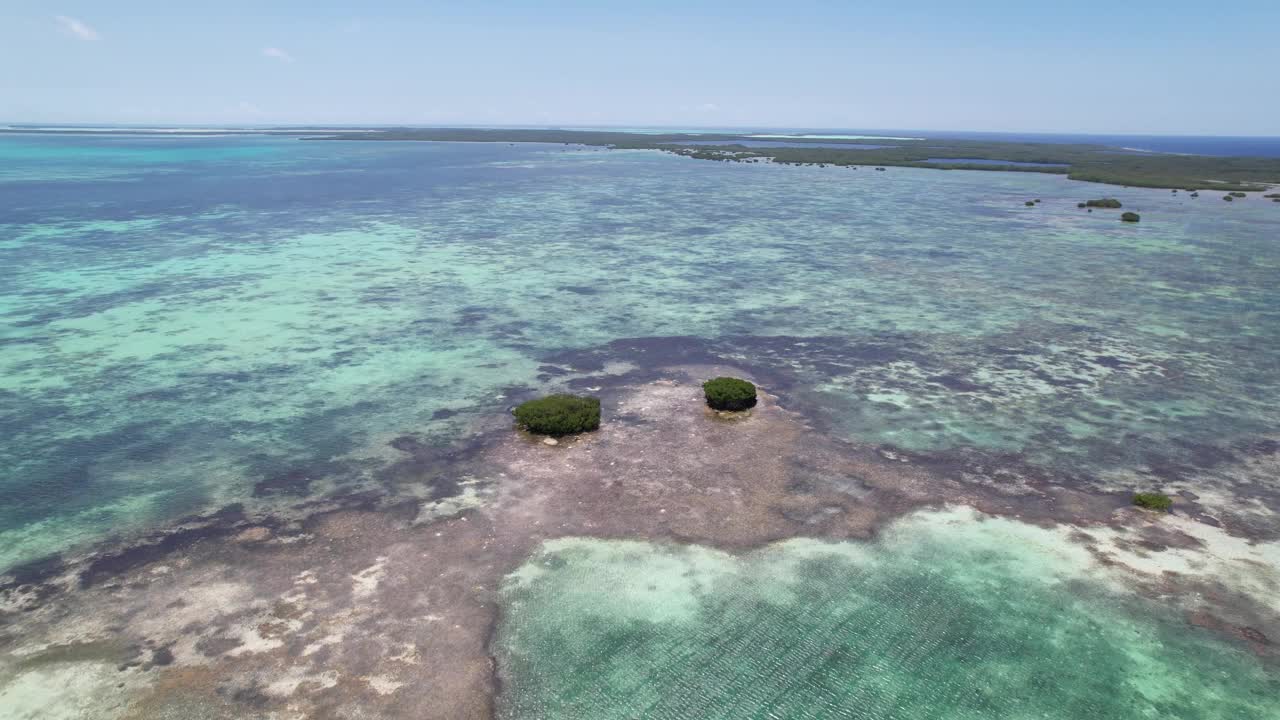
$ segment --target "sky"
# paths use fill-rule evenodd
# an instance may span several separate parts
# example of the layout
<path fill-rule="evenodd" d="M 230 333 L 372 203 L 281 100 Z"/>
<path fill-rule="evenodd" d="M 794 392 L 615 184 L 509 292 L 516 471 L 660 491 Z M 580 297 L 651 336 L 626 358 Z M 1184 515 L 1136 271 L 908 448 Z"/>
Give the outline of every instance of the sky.
<path fill-rule="evenodd" d="M 1280 135 L 1280 2 L 1248 0 L 1214 3 L 1163 0 L 1100 1 L 844 2 L 727 0 L 612 3 L 597 1 L 498 2 L 229 0 L 200 4 L 153 0 L 3 0 L 0 4 L 0 122 L 187 124 L 357 124 L 855 128 L 1159 134 Z"/>

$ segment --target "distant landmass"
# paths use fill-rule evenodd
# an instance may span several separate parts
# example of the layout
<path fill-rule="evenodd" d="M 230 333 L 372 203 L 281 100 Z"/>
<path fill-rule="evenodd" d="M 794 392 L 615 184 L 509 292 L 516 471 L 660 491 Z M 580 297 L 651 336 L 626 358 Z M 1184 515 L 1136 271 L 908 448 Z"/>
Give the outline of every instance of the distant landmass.
<path fill-rule="evenodd" d="M 1260 191 L 1280 182 L 1280 157 L 1235 157 L 1145 152 L 1100 144 L 1030 142 L 824 133 L 770 134 L 757 133 L 735 134 L 683 133 L 663 134 L 590 130 L 440 128 L 426 129 L 402 128 L 323 136 L 314 139 L 522 142 L 569 143 L 632 149 L 656 149 L 705 160 L 839 166 L 888 166 L 1065 174 L 1071 179 L 1125 186 L 1195 190 Z"/>
<path fill-rule="evenodd" d="M 749 129 L 719 130 L 640 128 L 614 129 L 605 128 L 351 127 L 242 127 L 238 128 L 0 125 L 0 133 L 117 134 L 134 133 L 199 136 L 238 134 L 286 135 L 312 140 L 500 142 L 541 142 L 630 149 L 653 149 L 704 160 L 838 166 L 886 166 L 1063 174 L 1071 179 L 1123 186 L 1195 190 L 1260 191 L 1280 183 L 1280 138 L 1109 135 L 1105 136 L 932 131 L 866 131 Z"/>

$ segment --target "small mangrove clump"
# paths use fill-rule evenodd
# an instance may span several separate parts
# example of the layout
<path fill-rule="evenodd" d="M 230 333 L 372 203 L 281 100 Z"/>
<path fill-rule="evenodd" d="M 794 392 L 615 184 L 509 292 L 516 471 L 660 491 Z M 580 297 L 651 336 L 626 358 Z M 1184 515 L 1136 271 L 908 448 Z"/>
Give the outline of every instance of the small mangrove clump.
<path fill-rule="evenodd" d="M 555 394 L 522 403 L 513 410 L 517 423 L 531 433 L 542 434 L 555 437 L 597 430 L 600 424 L 600 402 L 599 398 L 578 396 L 566 394 Z"/>
<path fill-rule="evenodd" d="M 1122 204 L 1119 200 L 1112 198 L 1101 198 L 1103 199 L 1089 200 L 1084 204 L 1088 207 L 1092 207 L 1116 209 L 1121 208 Z"/>
<path fill-rule="evenodd" d="M 1136 493 L 1133 497 L 1133 504 L 1139 507 L 1164 512 L 1168 512 L 1172 506 L 1172 499 L 1168 496 L 1161 493 L 1148 492 L 1146 493 Z"/>
<path fill-rule="evenodd" d="M 1234 200 L 1233 196 L 1229 195 L 1224 195 L 1223 198 L 1224 201 L 1231 202 Z"/>
<path fill-rule="evenodd" d="M 1121 215 L 1121 220 L 1125 222 L 1140 222 L 1140 215 L 1136 213 L 1132 212 L 1126 212 Z"/>
<path fill-rule="evenodd" d="M 1027 201 L 1023 204 L 1026 206 L 1031 207 L 1035 206 L 1035 202 L 1031 201 Z"/>
<path fill-rule="evenodd" d="M 1269 194 L 1263 195 L 1264 198 L 1276 200 L 1280 200 L 1280 193 L 1273 193 Z"/>
<path fill-rule="evenodd" d="M 1086 203 L 1084 202 L 1078 202 L 1077 204 L 1077 208 L 1081 208 L 1082 209 L 1086 207 Z"/>
<path fill-rule="evenodd" d="M 703 383 L 703 387 L 707 404 L 713 409 L 725 411 L 739 411 L 753 407 L 757 402 L 757 394 L 755 385 L 748 381 L 736 378 L 726 377 L 718 377 Z"/>
<path fill-rule="evenodd" d="M 1242 192 L 1234 191 L 1229 193 L 1230 196 L 1238 198 L 1245 198 L 1247 193 Z"/>

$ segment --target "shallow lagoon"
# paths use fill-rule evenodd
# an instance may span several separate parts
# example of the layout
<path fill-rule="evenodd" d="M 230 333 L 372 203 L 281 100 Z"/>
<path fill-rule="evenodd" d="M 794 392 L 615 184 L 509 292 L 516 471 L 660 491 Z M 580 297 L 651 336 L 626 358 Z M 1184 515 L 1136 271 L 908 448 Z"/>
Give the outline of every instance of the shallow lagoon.
<path fill-rule="evenodd" d="M 272 494 L 281 477 L 305 478 L 287 489 L 301 494 L 378 481 L 390 438 L 412 431 L 452 439 L 469 420 L 509 406 L 509 393 L 543 385 L 545 358 L 580 351 L 604 356 L 615 339 L 681 336 L 713 353 L 778 373 L 792 401 L 849 438 L 924 450 L 975 447 L 1020 453 L 1043 465 L 1093 473 L 1187 460 L 1202 445 L 1221 447 L 1275 430 L 1280 410 L 1280 213 L 1263 202 L 1215 203 L 1157 191 L 1098 187 L 1050 176 L 896 169 L 881 173 L 699 162 L 646 151 L 587 151 L 536 145 L 322 142 L 273 139 L 4 138 L 0 142 L 5 176 L 0 186 L 1 425 L 0 564 L 7 565 L 191 512 Z M 1144 215 L 1137 227 L 1075 209 L 1076 201 L 1105 193 Z"/>
<path fill-rule="evenodd" d="M 1271 718 L 1280 713 L 1280 680 L 1260 661 L 1227 647 L 1204 631 L 1188 630 L 1177 617 L 1112 592 L 1086 551 L 1064 545 L 1054 532 L 955 510 L 907 517 L 872 544 L 792 540 L 737 557 L 701 547 L 569 538 L 552 541 L 507 580 L 507 610 L 497 645 L 501 669 L 509 677 L 499 715 L 505 718 L 1003 718 Z"/>
<path fill-rule="evenodd" d="M 397 437 L 444 445 L 497 418 L 514 401 L 572 374 L 714 360 L 751 370 L 819 432 L 855 443 L 890 445 L 927 464 L 963 452 L 1018 464 L 1082 489 L 1130 489 L 1274 452 L 1280 373 L 1280 212 L 1253 198 L 1229 204 L 1172 193 L 1081 185 L 1056 176 L 901 169 L 866 171 L 700 162 L 653 152 L 494 144 L 307 142 L 269 138 L 2 138 L 0 153 L 0 568 L 82 549 L 103 538 L 143 532 L 184 515 L 238 505 L 259 512 L 350 489 L 394 486 Z M 1243 649 L 1180 623 L 1176 614 L 1081 577 L 1081 562 L 1019 552 L 984 534 L 912 525 L 872 545 L 797 540 L 741 554 L 651 542 L 564 539 L 543 547 L 509 580 L 498 647 L 509 684 L 500 712 L 530 718 L 567 703 L 600 718 L 650 708 L 681 714 L 672 701 L 787 715 L 893 717 L 899 706 L 923 713 L 940 703 L 1011 717 L 1064 708 L 1118 718 L 1149 711 L 1197 718 L 1269 712 L 1276 677 Z M 1140 226 L 1074 208 L 1076 201 L 1108 195 L 1143 214 Z M 778 652 L 699 655 L 687 637 L 723 638 Z M 744 705 L 686 691 L 705 671 L 751 684 L 715 686 Z M 1259 512 L 1273 515 L 1274 473 L 1247 483 Z M 616 623 L 625 611 L 662 613 L 661 622 Z M 1230 495 L 1212 476 L 1201 476 L 1195 493 Z M 658 698 L 624 687 L 639 677 L 666 694 Z M 555 647 L 571 641 L 583 652 L 557 663 Z M 772 672 L 789 658 L 804 674 Z M 1076 672 L 1091 664 L 1108 669 L 1100 678 Z M 817 641 L 784 648 L 796 634 Z M 604 684 L 587 670 L 610 668 Z"/>

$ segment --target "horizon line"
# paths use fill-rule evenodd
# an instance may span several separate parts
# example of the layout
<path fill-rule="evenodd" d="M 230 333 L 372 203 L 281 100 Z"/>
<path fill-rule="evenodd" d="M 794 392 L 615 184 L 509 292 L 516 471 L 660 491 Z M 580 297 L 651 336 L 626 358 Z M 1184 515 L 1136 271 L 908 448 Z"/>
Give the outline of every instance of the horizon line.
<path fill-rule="evenodd" d="M 1217 134 L 1200 132 L 1151 131 L 1147 132 L 1115 131 L 993 130 L 895 127 L 861 127 L 774 125 L 701 125 L 686 123 L 675 124 L 571 123 L 457 123 L 447 124 L 419 123 L 309 123 L 305 122 L 269 123 L 122 122 L 65 121 L 48 122 L 5 120 L 0 122 L 0 128 L 19 129 L 26 127 L 82 128 L 89 126 L 136 129 L 186 129 L 203 128 L 212 130 L 259 129 L 391 129 L 395 128 L 434 129 L 464 128 L 469 129 L 544 129 L 588 131 L 601 130 L 624 132 L 631 130 L 670 130 L 675 135 L 681 130 L 718 131 L 727 134 L 737 131 L 784 130 L 792 133 L 827 131 L 1000 134 L 1089 136 L 1176 137 L 1202 137 L 1256 139 L 1277 139 L 1280 135 Z"/>

